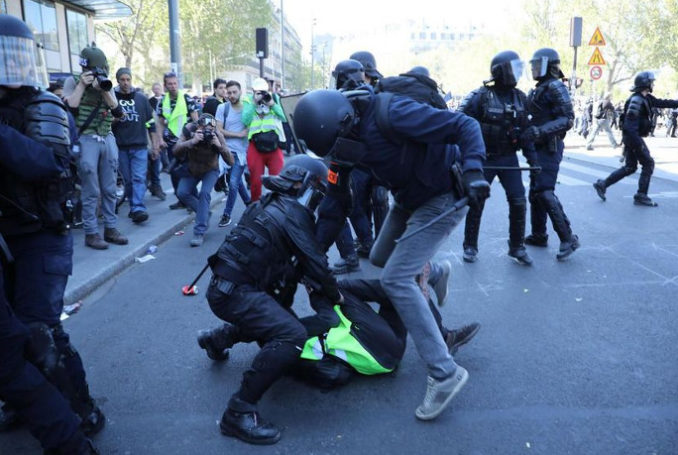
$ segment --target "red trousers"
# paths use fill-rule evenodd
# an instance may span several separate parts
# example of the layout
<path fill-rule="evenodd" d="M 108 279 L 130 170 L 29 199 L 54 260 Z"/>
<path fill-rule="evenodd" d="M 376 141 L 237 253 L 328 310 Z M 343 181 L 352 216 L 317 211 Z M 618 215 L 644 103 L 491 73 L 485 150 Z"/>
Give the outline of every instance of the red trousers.
<path fill-rule="evenodd" d="M 282 151 L 279 147 L 275 151 L 268 153 L 260 153 L 255 147 L 252 141 L 250 140 L 247 151 L 247 163 L 250 173 L 250 183 L 251 199 L 253 202 L 260 199 L 262 191 L 262 178 L 265 168 L 268 168 L 268 175 L 278 175 L 282 169 L 284 160 Z"/>

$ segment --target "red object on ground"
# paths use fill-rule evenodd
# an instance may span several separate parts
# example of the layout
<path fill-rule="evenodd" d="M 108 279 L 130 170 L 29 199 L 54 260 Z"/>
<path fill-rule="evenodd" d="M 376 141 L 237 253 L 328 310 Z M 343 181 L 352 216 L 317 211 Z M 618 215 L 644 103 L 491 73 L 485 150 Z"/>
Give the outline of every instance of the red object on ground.
<path fill-rule="evenodd" d="M 192 296 L 197 294 L 198 290 L 197 286 L 191 286 L 187 285 L 182 287 L 182 291 L 183 295 L 188 296 Z"/>

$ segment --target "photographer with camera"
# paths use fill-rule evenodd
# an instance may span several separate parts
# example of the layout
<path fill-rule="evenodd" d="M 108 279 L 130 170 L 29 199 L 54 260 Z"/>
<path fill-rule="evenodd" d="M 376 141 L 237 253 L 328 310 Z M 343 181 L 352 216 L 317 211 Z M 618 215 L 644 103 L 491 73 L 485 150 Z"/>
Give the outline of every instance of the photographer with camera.
<path fill-rule="evenodd" d="M 222 134 L 216 127 L 216 120 L 211 114 L 202 114 L 196 122 L 186 125 L 182 130 L 181 136 L 174 147 L 173 152 L 176 158 L 187 162 L 188 173 L 179 180 L 177 191 L 177 196 L 180 201 L 196 213 L 194 236 L 189 244 L 194 247 L 201 246 L 208 224 L 210 213 L 211 192 L 219 175 L 219 154 L 228 165 L 235 163 L 232 155 L 228 149 Z M 199 193 L 196 197 L 195 190 L 198 182 L 203 182 Z"/>
<path fill-rule="evenodd" d="M 93 44 L 80 52 L 81 74 L 67 79 L 64 85 L 64 100 L 73 113 L 78 128 L 80 156 L 78 169 L 82 187 L 81 191 L 83 227 L 85 231 L 85 246 L 100 250 L 107 249 L 110 243 L 125 245 L 129 242 L 117 229 L 117 216 L 115 212 L 116 198 L 116 183 L 118 163 L 118 150 L 111 126 L 114 118 L 122 118 L 124 113 L 117 100 L 108 77 L 109 68 L 105 54 Z M 97 220 L 97 208 L 100 195 L 105 228 L 103 240 L 100 235 Z"/>
<path fill-rule="evenodd" d="M 285 117 L 282 107 L 275 100 L 269 90 L 269 86 L 266 80 L 262 78 L 257 78 L 252 83 L 253 95 L 246 97 L 243 101 L 242 123 L 249 128 L 248 137 L 249 143 L 247 151 L 247 162 L 251 177 L 251 201 L 258 201 L 261 196 L 262 178 L 266 166 L 269 176 L 279 175 L 283 165 L 283 154 L 279 144 L 284 140 L 284 136 L 282 123 Z"/>

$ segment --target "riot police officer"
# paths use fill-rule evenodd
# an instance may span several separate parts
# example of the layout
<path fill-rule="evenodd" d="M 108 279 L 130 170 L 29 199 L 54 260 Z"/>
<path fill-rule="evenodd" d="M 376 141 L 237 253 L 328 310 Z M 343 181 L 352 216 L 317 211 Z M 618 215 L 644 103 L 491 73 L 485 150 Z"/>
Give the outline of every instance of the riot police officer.
<path fill-rule="evenodd" d="M 27 25 L 15 17 L 2 14 L 0 18 L 0 58 L 3 62 L 0 74 L 0 255 L 2 262 L 0 284 L 0 397 L 9 407 L 8 413 L 15 412 L 41 442 L 45 449 L 54 453 L 90 453 L 94 450 L 86 441 L 83 433 L 95 434 L 104 426 L 105 418 L 90 396 L 81 360 L 60 322 L 65 286 L 72 267 L 72 242 L 65 207 L 72 184 L 69 172 L 70 137 L 66 110 L 59 98 L 38 88 L 46 85 L 44 69 L 39 67 L 33 35 Z M 46 382 L 45 377 L 64 395 Z"/>
<path fill-rule="evenodd" d="M 360 210 L 359 203 L 354 200 L 357 193 L 351 190 L 354 185 L 354 179 L 350 177 L 354 172 L 353 168 L 329 159 L 328 190 L 327 194 L 318 207 L 318 219 L 316 225 L 316 238 L 322 247 L 323 251 L 327 251 L 335 241 L 341 258 L 331 270 L 336 274 L 340 274 L 352 272 L 359 270 L 359 261 L 347 217 Z M 364 70 L 362 65 L 359 61 L 349 59 L 338 63 L 332 74 L 336 90 L 353 90 L 364 84 Z M 352 218 L 353 224 L 359 239 L 366 237 L 371 239 L 371 230 L 364 213 L 357 224 Z"/>
<path fill-rule="evenodd" d="M 654 73 L 647 71 L 642 71 L 635 76 L 632 94 L 625 104 L 621 120 L 625 162 L 623 166 L 610 174 L 606 179 L 597 181 L 593 185 L 599 197 L 604 201 L 607 188 L 627 176 L 636 172 L 639 162 L 642 167 L 641 173 L 638 183 L 638 190 L 634 197 L 634 204 L 653 207 L 658 205 L 648 196 L 649 186 L 655 163 L 643 138 L 648 136 L 652 129 L 652 122 L 653 110 L 659 108 L 678 108 L 678 100 L 657 99 L 652 94 L 655 78 Z"/>
<path fill-rule="evenodd" d="M 237 225 L 226 238 L 216 254 L 208 259 L 214 274 L 206 296 L 214 314 L 231 324 L 199 335 L 198 342 L 212 359 L 235 342 L 246 341 L 257 341 L 261 347 L 249 370 L 244 373 L 240 389 L 231 398 L 220 422 L 221 433 L 255 444 L 274 444 L 280 439 L 280 430 L 275 426 L 260 419 L 257 410 L 257 403 L 265 392 L 296 361 L 307 338 L 306 330 L 296 317 L 275 298 L 278 284 L 290 280 L 296 289 L 296 281 L 290 279 L 299 271 L 323 293 L 333 305 L 343 301 L 336 282 L 327 266 L 327 259 L 314 236 L 315 226 L 314 211 L 326 190 L 328 168 L 320 160 L 304 155 L 298 155 L 289 159 L 279 175 L 265 178 L 264 185 L 271 190 L 261 201 L 248 207 Z M 284 301 L 286 307 L 292 301 Z"/>
<path fill-rule="evenodd" d="M 362 147 L 363 152 L 353 158 L 370 170 L 379 182 L 388 185 L 395 199 L 370 254 L 370 262 L 384 269 L 380 280 L 384 290 L 397 311 L 428 368 L 427 391 L 423 402 L 414 413 L 420 420 L 431 420 L 439 415 L 466 383 L 469 375 L 464 368 L 456 364 L 442 338 L 427 302 L 413 278 L 421 271 L 466 212 L 460 205 L 461 195 L 458 186 L 464 187 L 471 203 L 476 204 L 489 195 L 489 186 L 482 173 L 485 150 L 478 122 L 463 114 L 416 101 L 412 96 L 387 92 L 375 95 L 368 85 L 361 93 L 342 93 L 326 90 L 317 90 L 307 94 L 299 100 L 294 113 L 296 134 L 317 154 L 323 156 L 331 153 L 336 157 L 345 150 L 355 151 Z M 454 157 L 450 143 L 458 143 L 463 176 L 455 177 L 452 171 Z M 430 84 L 413 77 L 406 80 L 412 87 Z M 385 132 L 387 128 L 398 133 L 398 138 Z"/>
<path fill-rule="evenodd" d="M 565 76 L 560 69 L 560 59 L 558 53 L 550 48 L 543 48 L 536 51 L 530 61 L 532 76 L 537 82 L 536 87 L 528 93 L 528 110 L 532 124 L 521 136 L 526 143 L 535 143 L 537 165 L 541 167 L 541 172 L 531 175 L 529 195 L 532 233 L 524 239 L 526 244 L 541 247 L 547 247 L 548 236 L 546 232 L 546 223 L 548 215 L 561 243 L 556 258 L 561 261 L 571 255 L 580 245 L 577 235 L 573 234 L 569 221 L 558 198 L 554 192 L 560 163 L 563 155 L 565 134 L 573 126 L 574 116 L 572 104 L 566 87 L 560 79 Z"/>
<path fill-rule="evenodd" d="M 490 65 L 491 79 L 472 92 L 462 102 L 458 110 L 479 121 L 486 147 L 486 165 L 508 168 L 518 168 L 516 152 L 521 146 L 528 162 L 535 162 L 534 151 L 520 143 L 520 134 L 528 127 L 526 95 L 515 87 L 522 74 L 523 64 L 516 52 L 508 50 L 497 54 L 492 60 Z M 523 265 L 530 265 L 532 261 L 524 247 L 526 208 L 525 191 L 519 169 L 484 169 L 485 179 L 491 184 L 497 175 L 505 191 L 509 207 L 509 246 L 508 255 Z M 477 258 L 479 229 L 484 203 L 476 207 L 471 207 L 466 217 L 463 247 L 464 251 L 463 258 L 465 262 L 475 262 Z"/>

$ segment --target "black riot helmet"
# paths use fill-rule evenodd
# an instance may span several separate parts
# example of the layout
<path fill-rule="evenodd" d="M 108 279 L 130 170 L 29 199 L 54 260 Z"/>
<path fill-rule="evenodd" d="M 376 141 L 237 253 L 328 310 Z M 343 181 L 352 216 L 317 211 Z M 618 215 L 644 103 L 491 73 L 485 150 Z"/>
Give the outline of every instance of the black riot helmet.
<path fill-rule="evenodd" d="M 327 190 L 327 185 L 328 169 L 321 159 L 311 157 L 304 154 L 300 154 L 290 158 L 286 162 L 281 171 L 277 176 L 267 176 L 263 178 L 263 185 L 270 190 L 294 197 L 299 203 L 313 211 L 315 210 L 324 196 Z"/>
<path fill-rule="evenodd" d="M 350 132 L 356 117 L 356 113 L 351 103 L 342 93 L 335 90 L 314 90 L 301 97 L 294 110 L 293 119 L 294 130 L 298 138 L 304 141 L 307 147 L 317 155 L 323 157 L 330 153 L 337 138 L 347 136 Z"/>
<path fill-rule="evenodd" d="M 518 80 L 522 77 L 524 67 L 524 63 L 520 59 L 519 55 L 515 52 L 511 50 L 506 50 L 495 55 L 490 64 L 490 72 L 493 80 L 497 86 L 514 88 L 517 84 Z"/>
<path fill-rule="evenodd" d="M 412 68 L 405 74 L 417 74 L 431 78 L 430 77 L 430 72 L 427 67 L 421 66 L 416 66 Z"/>
<path fill-rule="evenodd" d="M 32 32 L 26 23 L 14 16 L 0 13 L 0 85 L 16 88 L 23 86 L 41 87 L 48 88 L 48 81 L 44 57 L 36 45 Z"/>
<path fill-rule="evenodd" d="M 653 90 L 654 82 L 656 78 L 653 72 L 649 71 L 642 71 L 637 74 L 634 79 L 634 84 L 630 91 L 638 93 L 647 88 L 651 93 Z"/>
<path fill-rule="evenodd" d="M 545 79 L 549 76 L 556 78 L 561 78 L 565 76 L 560 69 L 560 58 L 558 53 L 554 49 L 548 48 L 543 48 L 536 51 L 530 61 L 533 79 L 539 81 Z"/>
<path fill-rule="evenodd" d="M 335 81 L 334 87 L 338 90 L 341 89 L 346 89 L 350 90 L 356 88 L 364 83 L 364 69 L 362 63 L 356 60 L 350 59 L 342 61 L 337 64 L 332 74 Z"/>
<path fill-rule="evenodd" d="M 378 71 L 375 58 L 373 54 L 367 51 L 359 51 L 352 54 L 349 58 L 358 61 L 363 65 L 365 72 L 367 76 L 373 79 L 382 79 L 383 75 Z"/>

